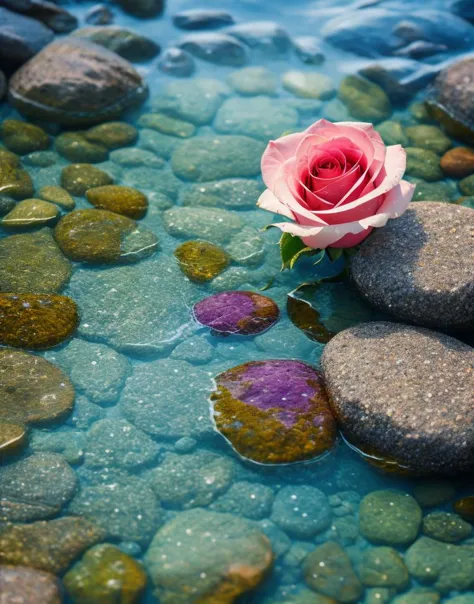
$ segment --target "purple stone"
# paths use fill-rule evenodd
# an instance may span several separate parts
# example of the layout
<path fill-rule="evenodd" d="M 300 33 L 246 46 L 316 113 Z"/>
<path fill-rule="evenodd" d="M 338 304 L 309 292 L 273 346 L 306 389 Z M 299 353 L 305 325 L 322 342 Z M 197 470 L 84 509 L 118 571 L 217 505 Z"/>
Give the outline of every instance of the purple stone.
<path fill-rule="evenodd" d="M 269 464 L 298 462 L 318 457 L 327 452 L 334 444 L 337 433 L 336 424 L 319 373 L 311 366 L 297 360 L 269 360 L 245 363 L 224 372 L 216 377 L 217 390 L 212 396 L 214 419 L 217 429 L 242 456 L 256 462 Z"/>
<path fill-rule="evenodd" d="M 204 299 L 193 306 L 193 313 L 197 322 L 215 331 L 223 334 L 244 335 L 253 335 L 261 333 L 271 327 L 279 319 L 279 309 L 274 301 L 263 295 L 248 291 L 231 291 L 217 294 Z"/>

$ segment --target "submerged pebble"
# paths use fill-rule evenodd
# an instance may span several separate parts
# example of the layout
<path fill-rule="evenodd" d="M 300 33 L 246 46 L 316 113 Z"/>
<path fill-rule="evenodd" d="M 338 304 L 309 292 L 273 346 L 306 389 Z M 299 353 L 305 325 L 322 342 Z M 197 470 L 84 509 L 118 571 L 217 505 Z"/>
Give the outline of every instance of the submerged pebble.
<path fill-rule="evenodd" d="M 106 210 L 135 219 L 143 218 L 148 208 L 148 201 L 145 195 L 136 189 L 130 187 L 114 185 L 104 185 L 106 186 L 95 187 L 87 190 L 86 195 L 88 201 L 98 209 Z"/>
<path fill-rule="evenodd" d="M 73 195 L 79 196 L 83 196 L 89 188 L 97 187 L 112 184 L 113 180 L 107 173 L 87 163 L 79 163 L 75 164 L 71 164 L 63 168 L 61 175 L 61 186 Z"/>
<path fill-rule="evenodd" d="M 174 252 L 183 273 L 193 281 L 200 282 L 205 282 L 211 280 L 223 271 L 229 265 L 229 258 L 226 252 L 221 248 L 215 245 L 205 241 L 187 241 L 178 247 Z"/>
<path fill-rule="evenodd" d="M 33 152 L 47 149 L 50 144 L 50 139 L 46 132 L 41 128 L 35 125 L 25 122 L 13 119 L 7 119 L 2 122 L 0 129 L 0 136 L 5 146 L 11 151 L 20 155 L 25 155 Z"/>
<path fill-rule="evenodd" d="M 56 205 L 40 199 L 31 198 L 18 202 L 15 206 L 1 221 L 2 227 L 6 229 L 15 229 L 19 230 L 35 226 L 43 226 L 52 223 L 59 216 L 59 211 Z"/>
<path fill-rule="evenodd" d="M 61 590 L 58 579 L 50 573 L 37 570 L 31 568 L 5 565 L 0 567 L 0 585 L 2 585 L 2 596 L 7 604 L 18 602 L 18 603 L 41 604 L 61 604 Z"/>
<path fill-rule="evenodd" d="M 277 76 L 271 71 L 265 67 L 256 67 L 253 66 L 234 71 L 228 76 L 227 81 L 232 88 L 240 94 L 244 96 L 249 96 L 266 95 L 273 96 L 277 93 L 278 80 Z"/>

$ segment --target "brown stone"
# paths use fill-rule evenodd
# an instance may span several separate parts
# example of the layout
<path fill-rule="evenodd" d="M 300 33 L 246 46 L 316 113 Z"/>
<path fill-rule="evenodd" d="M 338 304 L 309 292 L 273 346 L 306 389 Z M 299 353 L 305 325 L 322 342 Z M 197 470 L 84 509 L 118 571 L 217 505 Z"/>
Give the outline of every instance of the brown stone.
<path fill-rule="evenodd" d="M 78 38 L 68 37 L 47 46 L 14 74 L 10 81 L 9 98 L 12 104 L 23 114 L 38 119 L 71 125 L 91 124 L 117 117 L 127 108 L 142 103 L 148 95 L 147 85 L 138 73 L 129 62 L 100 46 Z"/>
<path fill-rule="evenodd" d="M 209 281 L 218 275 L 228 266 L 230 259 L 227 253 L 220 247 L 205 241 L 188 241 L 179 246 L 174 253 L 178 261 L 180 268 L 187 277 L 193 281 L 200 282 L 204 282 Z"/>
<path fill-rule="evenodd" d="M 19 294 L 7 293 L 0 295 L 0 344 L 17 348 L 36 349 L 44 349 L 53 347 L 72 337 L 79 323 L 78 309 L 74 301 L 69 297 L 51 294 Z"/>
<path fill-rule="evenodd" d="M 16 453 L 25 446 L 26 446 L 27 440 L 26 430 L 24 426 L 17 424 L 6 422 L 0 420 L 0 457 L 6 454 Z"/>
<path fill-rule="evenodd" d="M 148 208 L 148 201 L 146 196 L 136 189 L 128 186 L 106 185 L 105 186 L 97 187 L 90 189 L 86 192 L 86 196 L 89 202 L 99 209 L 107 210 L 135 219 L 139 219 L 144 217 Z"/>
<path fill-rule="evenodd" d="M 1 604 L 61 604 L 62 600 L 59 582 L 53 574 L 23 566 L 10 566 L 4 565 L 0 567 L 0 600 Z"/>
<path fill-rule="evenodd" d="M 444 154 L 440 162 L 440 166 L 447 175 L 454 178 L 464 178 L 474 173 L 474 150 L 466 147 L 455 147 Z"/>
<path fill-rule="evenodd" d="M 474 522 L 474 496 L 467 496 L 456 501 L 453 507 L 456 513 L 458 513 L 461 517 L 470 522 Z"/>

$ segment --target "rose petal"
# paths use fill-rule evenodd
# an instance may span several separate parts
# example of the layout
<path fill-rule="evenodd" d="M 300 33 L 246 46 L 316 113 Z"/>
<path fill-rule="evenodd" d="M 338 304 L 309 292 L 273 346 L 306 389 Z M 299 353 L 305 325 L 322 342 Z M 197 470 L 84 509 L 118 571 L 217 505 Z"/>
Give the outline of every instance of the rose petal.
<path fill-rule="evenodd" d="M 305 132 L 295 133 L 280 138 L 275 141 L 270 141 L 262 156 L 261 165 L 262 177 L 266 186 L 271 189 L 280 167 L 283 163 L 294 156 L 297 148 L 301 141 L 305 137 Z"/>
<path fill-rule="evenodd" d="M 257 202 L 257 206 L 272 213 L 279 214 L 295 221 L 295 217 L 293 213 L 285 204 L 278 200 L 272 192 L 267 188 L 260 196 Z"/>

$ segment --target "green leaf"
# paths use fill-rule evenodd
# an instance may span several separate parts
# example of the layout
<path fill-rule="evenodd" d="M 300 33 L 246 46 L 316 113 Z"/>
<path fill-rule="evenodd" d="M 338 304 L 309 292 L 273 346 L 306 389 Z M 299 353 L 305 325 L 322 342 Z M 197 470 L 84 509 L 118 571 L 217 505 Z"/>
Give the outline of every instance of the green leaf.
<path fill-rule="evenodd" d="M 320 250 L 319 250 L 317 254 L 317 258 L 315 262 L 312 264 L 316 265 L 320 263 L 324 258 L 326 253 L 326 250 L 324 249 Z"/>
<path fill-rule="evenodd" d="M 282 266 L 281 270 L 288 268 L 290 268 L 291 262 L 294 256 L 300 253 L 305 249 L 308 249 L 299 237 L 294 236 L 288 233 L 283 233 L 279 241 L 280 251 L 282 262 Z"/>
<path fill-rule="evenodd" d="M 265 291 L 271 288 L 274 282 L 275 278 L 274 276 L 273 276 L 266 285 L 259 289 L 259 291 Z"/>
<path fill-rule="evenodd" d="M 333 262 L 337 261 L 343 254 L 344 252 L 344 248 L 332 248 L 330 247 L 326 249 L 329 259 Z"/>

